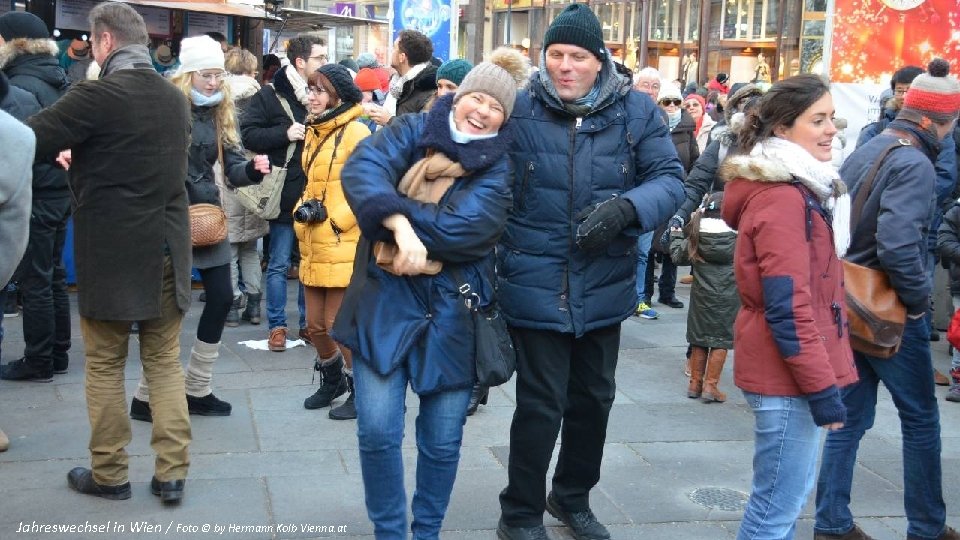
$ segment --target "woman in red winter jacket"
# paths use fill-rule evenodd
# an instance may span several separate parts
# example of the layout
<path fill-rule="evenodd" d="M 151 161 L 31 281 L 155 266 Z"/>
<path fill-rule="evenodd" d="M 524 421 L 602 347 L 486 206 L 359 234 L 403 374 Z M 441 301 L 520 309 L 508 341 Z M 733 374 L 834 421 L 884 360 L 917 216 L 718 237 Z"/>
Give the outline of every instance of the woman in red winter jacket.
<path fill-rule="evenodd" d="M 822 428 L 841 428 L 847 415 L 838 388 L 858 380 L 847 336 L 841 260 L 849 242 L 849 199 L 845 187 L 830 164 L 832 140 L 837 131 L 833 124 L 834 108 L 828 85 L 816 75 L 802 75 L 776 82 L 763 97 L 759 109 L 748 113 L 731 154 L 717 172 L 727 184 L 721 216 L 738 234 L 734 260 L 737 286 L 742 306 L 735 323 L 734 342 L 735 365 L 734 379 L 755 414 L 755 448 L 752 490 L 737 540 L 760 538 L 793 539 L 796 520 L 813 486 Z"/>

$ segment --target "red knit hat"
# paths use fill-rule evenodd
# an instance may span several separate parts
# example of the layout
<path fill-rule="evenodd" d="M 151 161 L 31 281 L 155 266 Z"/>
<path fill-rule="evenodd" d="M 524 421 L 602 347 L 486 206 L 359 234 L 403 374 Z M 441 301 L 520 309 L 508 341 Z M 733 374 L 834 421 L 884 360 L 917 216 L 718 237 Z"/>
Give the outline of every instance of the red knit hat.
<path fill-rule="evenodd" d="M 373 68 L 361 68 L 357 74 L 354 81 L 358 88 L 362 91 L 372 91 L 380 89 L 380 82 Z"/>
<path fill-rule="evenodd" d="M 690 93 L 685 99 L 684 97 L 684 102 L 691 100 L 694 100 L 698 102 L 703 110 L 706 111 L 706 102 L 704 98 L 698 94 L 694 93 Z"/>
<path fill-rule="evenodd" d="M 949 76 L 950 64 L 945 60 L 938 58 L 932 61 L 928 66 L 927 72 L 917 76 L 904 96 L 903 109 L 911 109 L 936 121 L 945 122 L 957 117 L 960 106 L 960 82 L 955 78 Z"/>

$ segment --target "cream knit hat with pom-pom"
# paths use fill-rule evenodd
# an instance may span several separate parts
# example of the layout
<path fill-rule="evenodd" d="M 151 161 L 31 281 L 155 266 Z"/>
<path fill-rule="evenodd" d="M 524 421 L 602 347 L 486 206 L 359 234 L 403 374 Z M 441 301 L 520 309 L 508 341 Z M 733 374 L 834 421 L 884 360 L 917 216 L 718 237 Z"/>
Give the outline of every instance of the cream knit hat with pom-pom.
<path fill-rule="evenodd" d="M 454 104 L 463 96 L 472 92 L 480 92 L 490 95 L 503 106 L 505 117 L 509 117 L 512 112 L 514 106 L 517 90 L 525 79 L 529 68 L 529 60 L 513 48 L 501 47 L 491 53 L 488 59 L 472 68 L 460 84 L 454 98 Z"/>

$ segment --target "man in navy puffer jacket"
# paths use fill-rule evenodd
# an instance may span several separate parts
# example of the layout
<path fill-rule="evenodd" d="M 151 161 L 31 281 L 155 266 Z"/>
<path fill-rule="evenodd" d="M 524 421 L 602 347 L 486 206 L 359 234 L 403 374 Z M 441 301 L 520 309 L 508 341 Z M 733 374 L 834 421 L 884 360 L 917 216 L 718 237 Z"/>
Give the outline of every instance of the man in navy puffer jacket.
<path fill-rule="evenodd" d="M 511 119 L 517 134 L 512 154 L 514 206 L 497 251 L 499 299 L 518 348 L 517 406 L 511 429 L 509 483 L 500 496 L 502 514 L 497 535 L 502 539 L 546 539 L 543 523 L 544 508 L 568 525 L 576 538 L 603 539 L 610 535 L 589 509 L 589 492 L 598 481 L 607 423 L 614 395 L 621 322 L 636 309 L 635 278 L 637 237 L 670 218 L 684 200 L 682 167 L 658 109 L 649 97 L 631 89 L 628 79 L 618 75 L 603 42 L 600 22 L 585 4 L 570 4 L 552 23 L 546 33 L 540 71 L 532 76 L 528 88 L 520 92 Z M 545 477 L 561 424 L 564 430 L 551 495 L 545 493 Z"/>

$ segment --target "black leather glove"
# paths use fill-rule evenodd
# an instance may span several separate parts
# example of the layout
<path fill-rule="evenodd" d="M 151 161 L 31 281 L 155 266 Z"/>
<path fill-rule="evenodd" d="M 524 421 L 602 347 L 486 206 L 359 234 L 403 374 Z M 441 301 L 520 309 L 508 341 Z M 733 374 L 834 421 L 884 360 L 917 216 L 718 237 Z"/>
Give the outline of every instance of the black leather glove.
<path fill-rule="evenodd" d="M 659 240 L 659 246 L 665 251 L 669 251 L 669 247 L 671 239 L 671 230 L 675 228 L 682 229 L 684 225 L 684 219 L 678 215 L 674 215 L 669 221 Z"/>
<path fill-rule="evenodd" d="M 594 251 L 606 247 L 625 228 L 636 221 L 637 217 L 635 207 L 627 200 L 616 196 L 603 202 L 589 206 L 581 211 L 575 218 L 579 223 L 576 236 L 576 242 L 579 248 L 588 251 Z"/>

